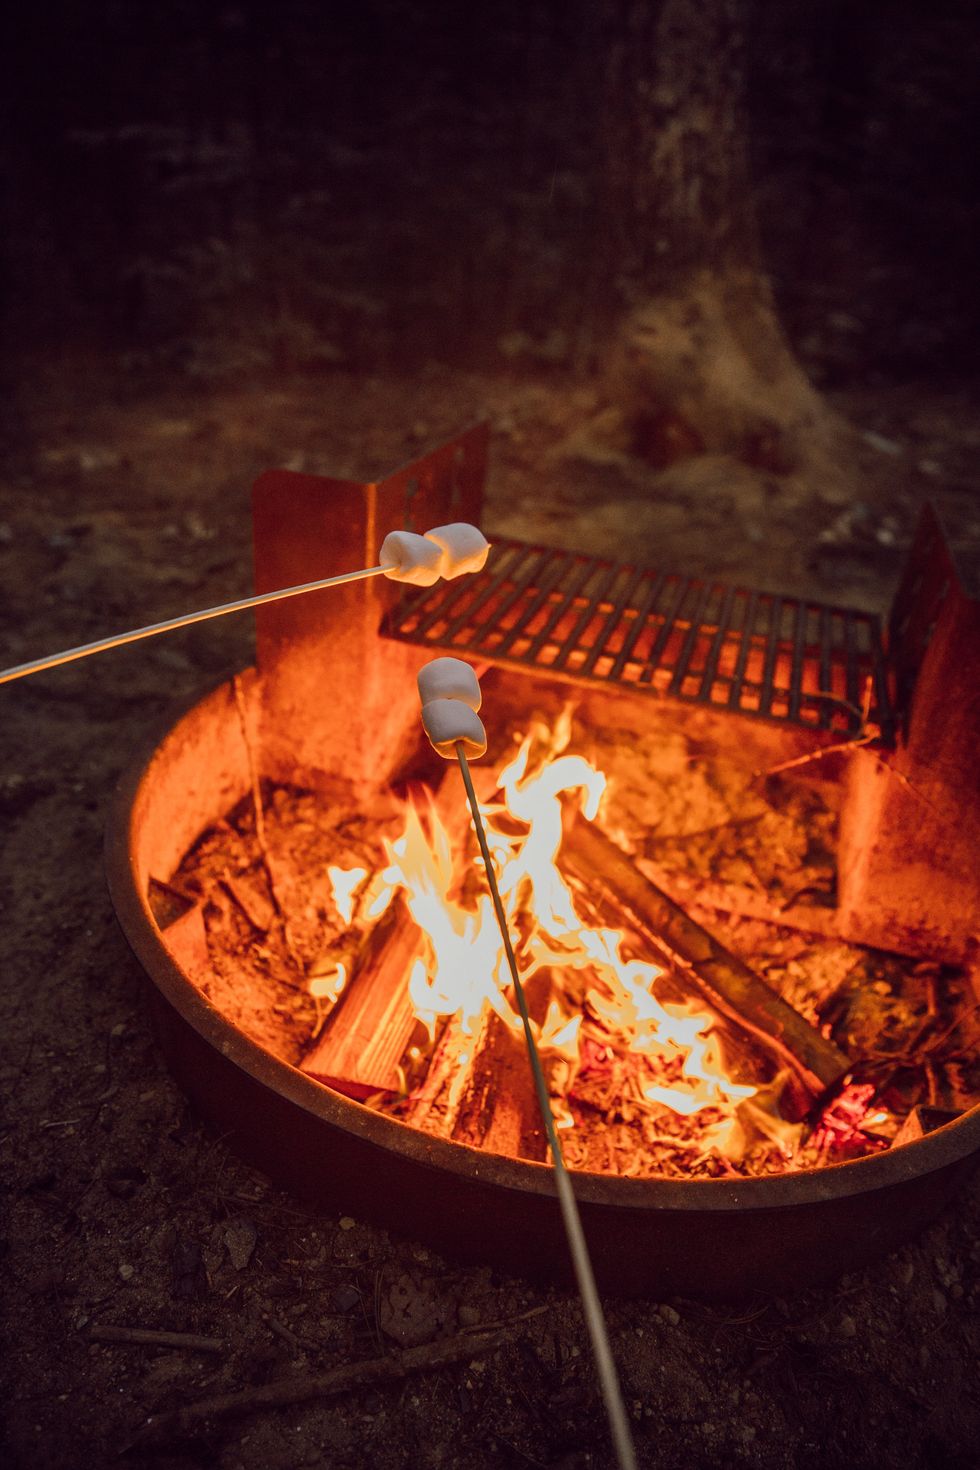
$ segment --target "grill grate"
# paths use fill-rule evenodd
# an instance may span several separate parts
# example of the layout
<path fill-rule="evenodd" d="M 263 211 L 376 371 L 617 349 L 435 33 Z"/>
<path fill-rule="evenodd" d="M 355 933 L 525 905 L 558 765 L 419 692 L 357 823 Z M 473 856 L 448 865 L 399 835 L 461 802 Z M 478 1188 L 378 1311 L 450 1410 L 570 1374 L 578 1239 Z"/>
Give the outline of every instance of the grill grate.
<path fill-rule="evenodd" d="M 870 722 L 890 742 L 894 724 L 879 618 L 872 614 L 507 540 L 496 541 L 484 576 L 406 590 L 384 620 L 383 634 L 441 651 L 568 680 L 619 686 L 855 737 L 859 734 L 868 678 L 871 682 Z"/>

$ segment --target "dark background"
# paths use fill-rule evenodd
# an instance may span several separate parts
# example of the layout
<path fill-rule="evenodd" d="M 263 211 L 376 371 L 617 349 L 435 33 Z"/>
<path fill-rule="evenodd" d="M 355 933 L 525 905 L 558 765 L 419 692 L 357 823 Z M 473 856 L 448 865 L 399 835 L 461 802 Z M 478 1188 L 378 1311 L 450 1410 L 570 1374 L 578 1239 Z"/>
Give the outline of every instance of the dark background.
<path fill-rule="evenodd" d="M 154 6 L 54 0 L 10 10 L 5 23 L 5 318 L 13 349 L 80 341 L 174 371 L 199 369 L 216 337 L 226 350 L 212 370 L 315 369 L 442 356 L 487 366 L 514 332 L 550 342 L 549 361 L 587 364 L 602 316 L 639 288 L 654 262 L 641 228 L 610 258 L 610 232 L 604 216 L 603 73 L 615 6 L 502 1 L 490 7 L 369 0 L 360 5 L 171 3 Z M 765 252 L 793 338 L 820 377 L 926 374 L 951 380 L 975 367 L 977 209 L 976 170 L 978 28 L 972 3 L 791 3 L 743 5 L 751 155 Z M 826 306 L 855 315 L 859 326 L 825 328 Z"/>
<path fill-rule="evenodd" d="M 385 472 L 479 416 L 493 425 L 487 529 L 885 611 L 924 499 L 937 500 L 964 563 L 980 569 L 976 468 L 977 18 L 974 3 L 745 3 L 740 12 L 753 198 L 762 251 L 793 350 L 822 392 L 855 476 L 832 487 L 772 461 L 684 452 L 686 425 L 668 422 L 655 464 L 636 452 L 612 454 L 594 426 L 616 406 L 602 369 L 625 312 L 663 282 L 655 232 L 607 213 L 611 160 L 606 61 L 628 3 L 458 3 L 103 4 L 42 0 L 5 9 L 1 63 L 3 404 L 0 408 L 0 665 L 250 592 L 249 484 L 270 465 L 365 478 Z M 0 689 L 0 1079 L 5 1095 L 0 1192 L 7 1464 L 74 1467 L 438 1470 L 609 1465 L 606 1434 L 576 1299 L 511 1278 L 444 1262 L 392 1230 L 309 1212 L 244 1166 L 202 1127 L 165 1069 L 102 881 L 101 843 L 109 797 L 120 772 L 176 707 L 252 659 L 249 621 L 229 618 Z M 970 1185 L 935 1226 L 898 1253 L 823 1289 L 721 1306 L 688 1301 L 610 1303 L 608 1316 L 644 1466 L 830 1470 L 973 1466 L 980 1434 L 980 1191 Z M 544 1307 L 494 1356 L 281 1413 L 257 1413 L 120 1461 L 147 1413 L 286 1376 L 321 1372 L 403 1344 L 388 1328 L 406 1301 L 423 1341 Z M 226 1345 L 219 1356 L 91 1342 L 97 1323 L 212 1334 Z"/>

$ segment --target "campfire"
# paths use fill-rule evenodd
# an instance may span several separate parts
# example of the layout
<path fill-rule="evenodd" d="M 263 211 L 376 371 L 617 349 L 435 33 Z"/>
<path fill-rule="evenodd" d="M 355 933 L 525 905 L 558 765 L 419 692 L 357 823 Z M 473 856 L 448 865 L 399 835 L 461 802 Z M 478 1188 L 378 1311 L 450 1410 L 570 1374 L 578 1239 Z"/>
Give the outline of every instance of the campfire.
<path fill-rule="evenodd" d="M 701 961 L 676 963 L 677 921 L 653 928 L 667 897 L 603 827 L 607 778 L 575 745 L 575 724 L 567 704 L 553 726 L 539 720 L 496 771 L 486 767 L 481 782 L 485 820 L 568 1160 L 574 1167 L 635 1177 L 714 1177 L 782 1173 L 887 1149 L 915 1103 L 954 1102 L 971 1033 L 968 996 L 941 967 L 873 955 L 854 946 L 796 940 L 787 969 L 799 980 L 810 967 L 808 1017 L 783 1000 L 713 934 L 684 914 L 686 938 L 702 941 Z M 547 1155 L 504 956 L 464 807 L 448 779 L 441 790 L 415 785 L 397 814 L 374 826 L 354 813 L 341 839 L 314 795 L 279 788 L 263 802 L 264 852 L 257 839 L 253 797 L 188 855 L 173 881 L 183 893 L 203 896 L 221 978 L 208 988 L 223 1007 L 240 1004 L 240 1023 L 265 1042 L 271 1034 L 267 1009 L 290 1022 L 277 1044 L 307 1075 L 388 1116 L 436 1135 L 501 1154 L 543 1161 Z M 831 964 L 838 975 L 868 974 L 867 1010 L 878 1004 L 878 1028 L 891 1046 L 849 1054 L 823 1031 L 828 998 L 819 991 Z M 964 1019 L 941 1048 L 927 1012 L 940 987 L 950 1012 Z M 277 924 L 273 896 L 278 887 L 285 910 L 311 908 L 317 919 Z M 855 1031 L 835 989 L 842 1039 L 853 1047 L 870 1027 Z M 756 925 L 750 939 L 757 944 L 773 926 Z M 345 852 L 356 832 L 357 863 Z M 304 834 L 298 859 L 295 829 Z"/>
<path fill-rule="evenodd" d="M 691 598 L 685 581 L 508 546 L 463 590 L 414 589 L 400 598 L 376 582 L 261 608 L 258 673 L 240 675 L 193 709 L 129 787 L 117 826 L 113 886 L 125 926 L 159 986 L 164 1043 L 192 1096 L 260 1162 L 299 1189 L 388 1220 L 395 1189 L 402 1225 L 437 1244 L 489 1259 L 502 1220 L 525 1233 L 527 1270 L 555 1264 L 546 1145 L 507 969 L 464 799 L 420 738 L 413 678 L 432 649 L 468 654 L 484 677 L 489 753 L 473 772 L 566 1161 L 579 1175 L 583 1218 L 610 1249 L 597 1264 L 605 1279 L 631 1271 L 630 1288 L 725 1290 L 824 1275 L 895 1239 L 930 1213 L 978 1147 L 977 1011 L 963 855 L 972 838 L 949 819 L 959 799 L 924 767 L 908 686 L 929 690 L 945 617 L 956 632 L 969 601 L 943 572 L 937 542 L 898 596 L 895 617 L 916 635 L 887 661 L 877 626 L 867 616 L 712 588 Z M 255 498 L 257 591 L 314 580 L 312 524 L 354 565 L 389 531 L 479 514 L 484 435 L 475 430 L 377 486 L 282 474 L 262 477 Z M 906 1199 L 882 1224 L 875 1191 L 901 1187 Z M 874 1248 L 855 1226 L 864 1209 L 877 1222 Z M 765 1225 L 773 1209 L 792 1232 Z M 828 1215 L 851 1223 L 828 1235 Z M 711 1224 L 691 1232 L 691 1211 Z"/>

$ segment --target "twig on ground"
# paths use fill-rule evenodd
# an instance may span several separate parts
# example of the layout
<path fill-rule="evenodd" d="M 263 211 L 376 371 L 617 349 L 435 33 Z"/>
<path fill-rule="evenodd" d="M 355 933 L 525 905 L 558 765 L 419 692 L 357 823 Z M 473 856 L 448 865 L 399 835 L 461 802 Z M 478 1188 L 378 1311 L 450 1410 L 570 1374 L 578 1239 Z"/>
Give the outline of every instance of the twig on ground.
<path fill-rule="evenodd" d="M 293 941 L 287 915 L 278 895 L 273 868 L 266 840 L 264 816 L 259 770 L 255 755 L 248 717 L 248 711 L 240 674 L 234 674 L 232 682 L 241 731 L 246 750 L 254 814 L 256 838 L 268 880 L 271 898 L 283 928 L 283 936 L 291 958 L 300 970 L 304 968 Z"/>
<path fill-rule="evenodd" d="M 867 676 L 862 704 L 860 711 L 846 701 L 838 701 L 859 715 L 860 722 L 858 730 L 858 734 L 845 741 L 837 742 L 775 765 L 762 772 L 756 772 L 757 776 L 769 776 L 804 766 L 833 754 L 847 752 L 868 744 L 881 736 L 877 727 L 868 728 L 873 687 L 872 676 Z"/>
<path fill-rule="evenodd" d="M 296 1351 L 308 1350 L 309 1344 L 305 1343 L 286 1325 L 270 1314 L 263 1314 L 263 1320 L 273 1333 L 279 1337 Z"/>
<path fill-rule="evenodd" d="M 115 1344 L 158 1346 L 204 1352 L 225 1352 L 228 1346 L 222 1339 L 196 1334 L 163 1330 L 112 1325 L 93 1324 L 89 1329 L 88 1336 L 91 1341 Z"/>
<path fill-rule="evenodd" d="M 323 1374 L 295 1376 L 233 1393 L 212 1396 L 160 1414 L 151 1415 L 123 1453 L 151 1442 L 193 1432 L 218 1419 L 238 1416 L 259 1410 L 285 1407 L 348 1392 L 373 1383 L 398 1380 L 414 1372 L 425 1371 L 462 1360 L 491 1353 L 508 1344 L 518 1335 L 512 1327 L 480 1334 L 464 1334 L 400 1352 L 341 1366 Z"/>

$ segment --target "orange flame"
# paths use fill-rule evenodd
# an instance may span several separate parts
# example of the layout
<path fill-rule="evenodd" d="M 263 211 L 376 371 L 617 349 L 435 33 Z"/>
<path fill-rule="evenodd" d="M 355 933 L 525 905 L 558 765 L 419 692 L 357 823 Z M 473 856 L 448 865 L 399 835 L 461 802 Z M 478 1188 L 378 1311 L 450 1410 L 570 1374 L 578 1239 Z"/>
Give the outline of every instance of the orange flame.
<path fill-rule="evenodd" d="M 622 955 L 623 936 L 618 930 L 590 927 L 582 918 L 556 864 L 562 836 L 562 799 L 576 792 L 586 819 L 597 818 L 606 784 L 604 775 L 583 757 L 564 753 L 571 735 L 570 711 L 565 712 L 533 761 L 530 735 L 496 777 L 502 800 L 481 806 L 511 934 L 516 939 L 524 984 L 542 969 L 578 982 L 585 1008 L 618 1052 L 631 1053 L 641 1061 L 638 1106 L 653 1114 L 663 1107 L 682 1117 L 713 1109 L 708 1128 L 712 1144 L 724 1151 L 741 1135 L 735 1109 L 757 1089 L 731 1081 L 725 1074 L 710 1015 L 656 999 L 655 985 L 662 972 L 655 964 Z M 433 1035 L 438 1019 L 452 1016 L 464 1036 L 472 1035 L 488 1008 L 517 1032 L 522 1026 L 508 994 L 510 977 L 489 894 L 465 901 L 460 896 L 466 876 L 462 843 L 456 852 L 431 802 L 426 812 L 410 801 L 402 835 L 385 843 L 386 865 L 362 892 L 357 908 L 366 919 L 378 915 L 399 889 L 426 941 L 423 956 L 410 972 L 409 991 L 416 1013 Z M 583 1009 L 572 1015 L 553 999 L 535 1038 L 543 1054 L 568 1062 L 573 1075 L 581 1060 Z M 362 870 L 330 869 L 337 908 L 349 923 L 355 892 L 366 876 Z M 561 1122 L 570 1127 L 573 1117 L 563 1104 Z"/>

